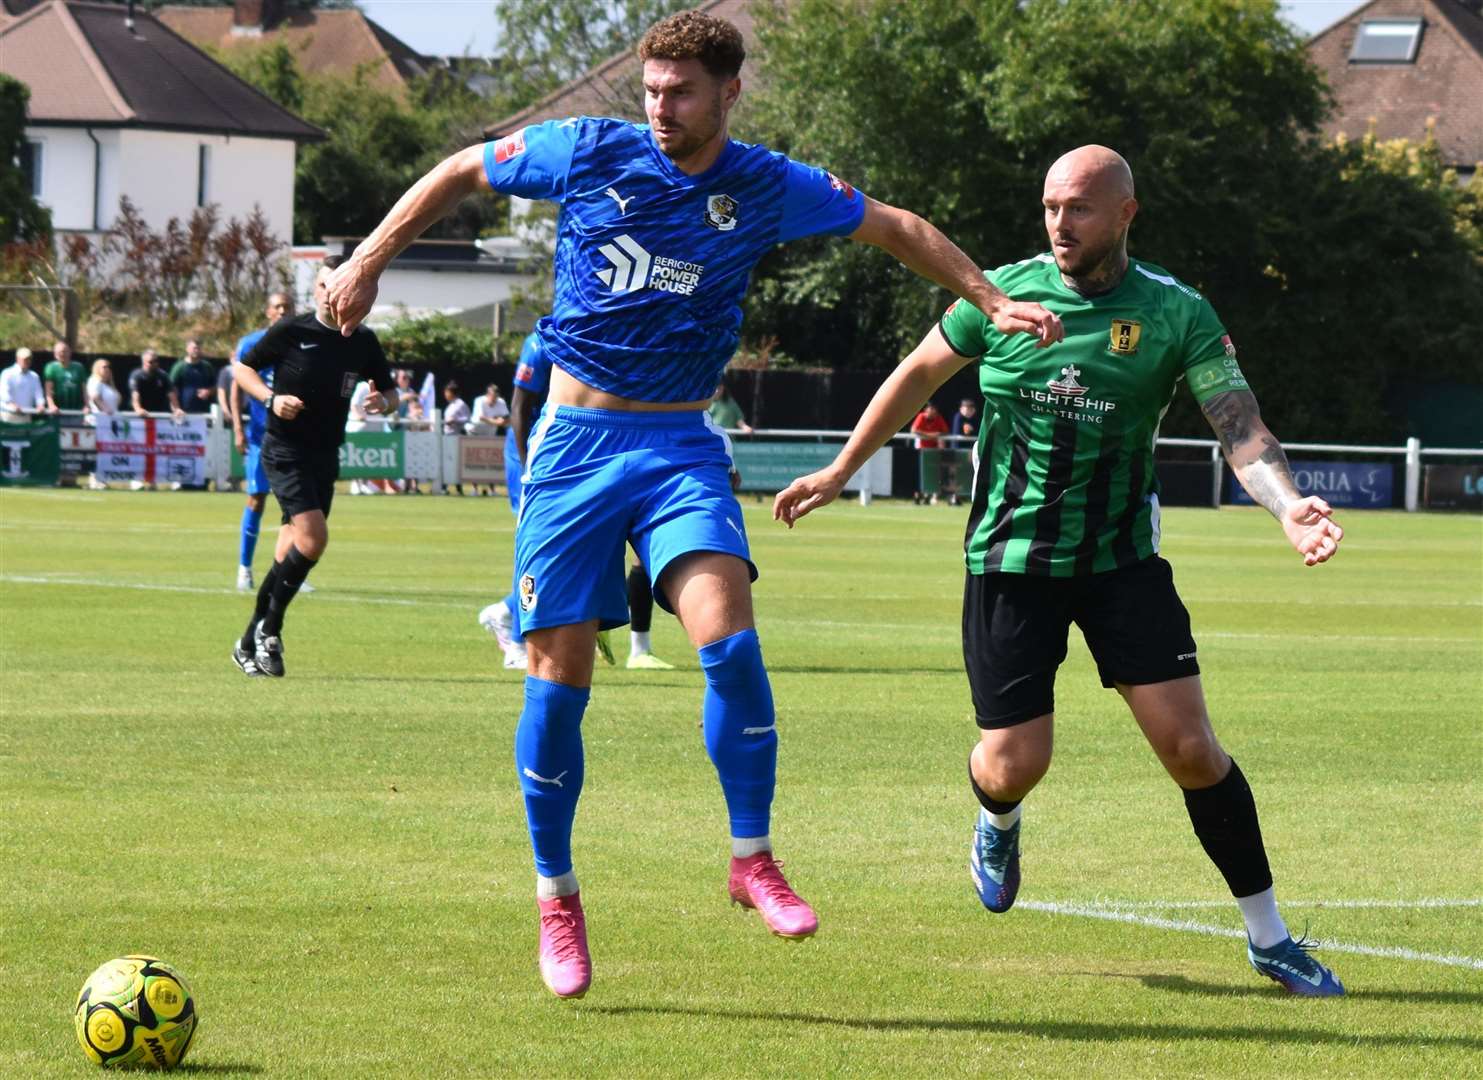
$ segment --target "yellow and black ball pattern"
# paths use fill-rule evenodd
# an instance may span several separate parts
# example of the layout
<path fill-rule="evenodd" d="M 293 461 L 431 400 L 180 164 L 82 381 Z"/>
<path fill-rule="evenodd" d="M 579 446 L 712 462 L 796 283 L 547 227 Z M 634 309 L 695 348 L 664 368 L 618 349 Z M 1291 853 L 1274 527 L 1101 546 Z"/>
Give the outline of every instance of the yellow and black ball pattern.
<path fill-rule="evenodd" d="M 88 1058 L 102 1066 L 171 1069 L 183 1059 L 194 1035 L 198 1017 L 192 993 L 183 976 L 157 958 L 133 954 L 102 964 L 86 981 L 79 994 L 74 1016 L 78 1038 Z"/>

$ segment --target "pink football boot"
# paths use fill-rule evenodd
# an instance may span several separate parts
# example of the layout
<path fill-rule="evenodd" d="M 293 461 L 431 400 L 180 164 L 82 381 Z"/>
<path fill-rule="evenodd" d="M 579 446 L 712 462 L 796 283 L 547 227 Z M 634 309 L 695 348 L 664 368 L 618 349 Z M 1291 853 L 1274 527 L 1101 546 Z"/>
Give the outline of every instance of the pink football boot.
<path fill-rule="evenodd" d="M 756 908 L 769 929 L 777 936 L 792 939 L 802 939 L 814 934 L 818 928 L 818 919 L 811 908 L 788 884 L 781 871 L 781 863 L 774 860 L 771 852 L 763 852 L 744 858 L 732 857 L 729 881 L 729 892 L 733 901 L 747 908 Z"/>
<path fill-rule="evenodd" d="M 591 983 L 592 970 L 586 937 L 585 917 L 578 893 L 549 900 L 538 900 L 540 915 L 539 961 L 542 978 L 552 992 L 560 998 L 578 998 L 584 995 Z"/>

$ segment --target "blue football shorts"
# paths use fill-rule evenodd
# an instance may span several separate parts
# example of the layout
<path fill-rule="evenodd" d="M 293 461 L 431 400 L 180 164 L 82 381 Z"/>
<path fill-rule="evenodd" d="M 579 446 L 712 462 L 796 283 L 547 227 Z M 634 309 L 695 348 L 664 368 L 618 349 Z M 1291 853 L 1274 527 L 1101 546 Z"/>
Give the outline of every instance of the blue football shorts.
<path fill-rule="evenodd" d="M 269 493 L 270 487 L 266 471 L 261 458 L 261 445 L 247 442 L 244 458 L 245 490 L 250 495 L 265 495 Z"/>
<path fill-rule="evenodd" d="M 518 517 L 522 487 L 522 477 L 524 466 L 518 455 L 513 435 L 507 437 L 504 456 L 506 485 L 512 510 Z"/>
<path fill-rule="evenodd" d="M 731 449 L 723 431 L 702 411 L 636 413 L 546 405 L 530 437 L 516 537 L 516 588 L 523 631 L 579 623 L 596 618 L 603 630 L 628 623 L 624 544 L 630 542 L 653 583 L 675 559 L 692 552 L 711 551 L 734 555 L 747 563 L 752 581 L 756 578 L 739 506 L 730 488 Z M 656 589 L 655 602 L 672 614 L 670 602 Z"/>

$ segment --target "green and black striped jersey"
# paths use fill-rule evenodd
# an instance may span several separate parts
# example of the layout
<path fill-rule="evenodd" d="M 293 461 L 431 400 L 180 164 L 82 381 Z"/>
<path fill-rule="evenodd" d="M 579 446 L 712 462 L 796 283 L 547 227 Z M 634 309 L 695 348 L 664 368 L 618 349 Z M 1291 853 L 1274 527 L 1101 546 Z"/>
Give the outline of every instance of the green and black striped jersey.
<path fill-rule="evenodd" d="M 1039 303 L 1062 318 L 1065 340 L 1042 350 L 1030 334 L 1004 335 L 974 306 L 959 300 L 944 315 L 939 326 L 949 346 L 963 356 L 980 357 L 979 379 L 985 401 L 965 546 L 967 566 L 972 573 L 1005 572 L 1067 577 L 1103 572 L 1134 563 L 1157 553 L 1159 538 L 1158 483 L 1153 464 L 1157 430 L 1180 379 L 1185 377 L 1200 402 L 1220 392 L 1247 388 L 1230 339 L 1209 302 L 1158 266 L 1133 259 L 1121 283 L 1109 293 L 1086 298 L 1065 285 L 1052 256 L 1045 254 L 986 273 L 986 278 L 1017 301 Z"/>

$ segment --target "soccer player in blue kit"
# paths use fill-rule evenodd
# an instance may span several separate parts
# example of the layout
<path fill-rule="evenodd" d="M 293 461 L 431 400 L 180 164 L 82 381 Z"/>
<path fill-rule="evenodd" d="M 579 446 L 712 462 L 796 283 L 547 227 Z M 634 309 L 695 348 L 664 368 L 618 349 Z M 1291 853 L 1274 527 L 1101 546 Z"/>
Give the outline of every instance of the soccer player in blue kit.
<path fill-rule="evenodd" d="M 247 500 L 241 521 L 237 591 L 252 591 L 255 585 L 252 573 L 252 564 L 269 487 L 267 475 L 261 460 L 262 441 L 266 430 L 267 413 L 265 407 L 255 399 L 246 396 L 249 412 L 245 426 L 243 422 L 244 395 L 233 379 L 230 401 L 236 450 L 243 456 Z M 265 312 L 269 325 L 240 338 L 232 359 L 240 360 L 260 341 L 270 327 L 281 319 L 294 315 L 294 300 L 288 293 L 274 292 L 267 297 Z M 271 388 L 272 368 L 263 373 L 264 380 Z"/>
<path fill-rule="evenodd" d="M 739 94 L 744 42 L 733 24 L 690 10 L 651 26 L 639 45 L 648 125 L 586 117 L 541 123 L 451 156 L 414 184 L 329 284 L 332 313 L 347 334 L 371 310 L 380 273 L 403 248 L 465 197 L 484 188 L 559 203 L 553 312 L 536 329 L 553 363 L 548 400 L 529 440 L 516 550 L 519 603 L 530 662 L 514 749 L 536 861 L 541 974 L 559 997 L 580 997 L 592 981 L 585 922 L 571 855 L 571 831 L 584 773 L 580 723 L 589 698 L 596 632 L 625 623 L 624 546 L 630 540 L 649 573 L 657 603 L 677 615 L 698 654 L 704 674 L 703 737 L 724 793 L 731 833 L 730 896 L 757 911 L 774 935 L 805 938 L 817 930 L 817 916 L 782 877 L 769 834 L 778 742 L 773 701 L 753 618 L 750 584 L 755 576 L 739 507 L 730 489 L 726 441 L 704 411 L 739 338 L 743 297 L 753 265 L 777 243 L 821 233 L 880 246 L 909 268 L 973 303 L 1003 332 L 1033 333 L 1047 347 L 1063 335 L 1059 319 L 1038 305 L 1015 303 L 985 279 L 972 260 L 920 216 L 870 199 L 827 172 L 727 137 L 727 117 Z"/>
<path fill-rule="evenodd" d="M 507 430 L 505 453 L 506 486 L 512 509 L 519 516 L 523 484 L 524 462 L 531 421 L 540 401 L 547 394 L 551 368 L 550 360 L 541 347 L 539 335 L 533 332 L 524 339 L 513 382 L 510 421 Z M 517 595 L 512 591 L 510 595 L 480 610 L 478 620 L 496 639 L 505 655 L 504 668 L 514 670 L 526 670 L 528 658 L 521 626 L 520 610 Z"/>

